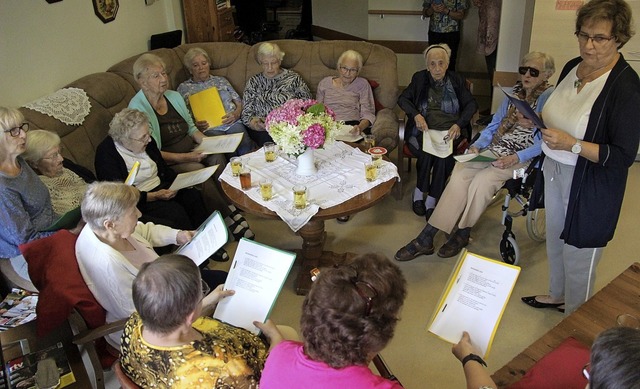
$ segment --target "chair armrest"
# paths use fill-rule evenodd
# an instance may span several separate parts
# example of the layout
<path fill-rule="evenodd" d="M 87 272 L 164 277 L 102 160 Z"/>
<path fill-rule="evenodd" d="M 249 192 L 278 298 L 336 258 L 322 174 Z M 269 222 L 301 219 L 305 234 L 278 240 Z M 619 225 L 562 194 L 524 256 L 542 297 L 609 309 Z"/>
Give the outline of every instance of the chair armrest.
<path fill-rule="evenodd" d="M 123 330 L 126 322 L 129 319 L 122 319 L 111 323 L 106 324 L 94 329 L 86 329 L 81 331 L 76 335 L 72 339 L 73 343 L 77 345 L 82 345 L 87 343 L 92 342 L 105 336 L 109 334 Z M 75 318 L 71 319 L 74 315 L 70 316 L 70 320 L 75 320 Z M 81 318 L 78 320 L 82 320 Z"/>
<path fill-rule="evenodd" d="M 387 149 L 388 153 L 389 153 L 396 148 L 398 143 L 397 134 L 398 125 L 396 112 L 389 108 L 384 108 L 377 113 L 375 122 L 371 129 L 371 133 L 375 136 L 376 142 L 376 146 L 381 146 Z"/>

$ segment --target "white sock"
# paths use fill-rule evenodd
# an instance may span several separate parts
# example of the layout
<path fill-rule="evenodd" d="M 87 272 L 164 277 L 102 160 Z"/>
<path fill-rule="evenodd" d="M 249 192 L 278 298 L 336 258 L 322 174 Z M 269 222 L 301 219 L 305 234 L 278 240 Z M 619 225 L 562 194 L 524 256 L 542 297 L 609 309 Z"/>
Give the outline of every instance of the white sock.
<path fill-rule="evenodd" d="M 434 197 L 430 196 L 428 196 L 425 203 L 426 205 L 426 209 L 430 209 L 435 208 L 438 199 Z"/>
<path fill-rule="evenodd" d="M 416 188 L 415 187 L 413 197 L 413 201 L 424 200 L 424 195 L 422 191 L 420 189 Z"/>

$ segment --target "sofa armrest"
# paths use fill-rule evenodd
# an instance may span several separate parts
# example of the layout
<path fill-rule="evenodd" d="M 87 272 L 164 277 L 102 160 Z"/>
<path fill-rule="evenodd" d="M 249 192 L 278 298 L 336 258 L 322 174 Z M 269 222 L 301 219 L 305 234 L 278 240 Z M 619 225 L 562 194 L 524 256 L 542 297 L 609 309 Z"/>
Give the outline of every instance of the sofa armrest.
<path fill-rule="evenodd" d="M 372 133 L 375 137 L 376 145 L 386 148 L 389 153 L 397 147 L 398 141 L 398 119 L 396 114 L 391 108 L 385 108 L 376 113 L 376 120 L 371 130 Z"/>

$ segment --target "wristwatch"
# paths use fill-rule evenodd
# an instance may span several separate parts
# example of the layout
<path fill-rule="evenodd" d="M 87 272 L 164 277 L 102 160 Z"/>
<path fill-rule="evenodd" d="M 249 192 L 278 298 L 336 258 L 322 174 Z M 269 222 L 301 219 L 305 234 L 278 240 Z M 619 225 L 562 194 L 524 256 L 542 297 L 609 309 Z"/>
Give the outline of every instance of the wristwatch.
<path fill-rule="evenodd" d="M 487 367 L 487 365 L 485 361 L 479 356 L 475 354 L 472 353 L 463 358 L 461 362 L 463 367 L 467 362 L 471 360 L 475 361 L 484 366 Z"/>
<path fill-rule="evenodd" d="M 576 140 L 576 143 L 572 146 L 571 151 L 572 153 L 576 154 L 580 154 L 582 150 L 582 145 L 580 140 Z"/>

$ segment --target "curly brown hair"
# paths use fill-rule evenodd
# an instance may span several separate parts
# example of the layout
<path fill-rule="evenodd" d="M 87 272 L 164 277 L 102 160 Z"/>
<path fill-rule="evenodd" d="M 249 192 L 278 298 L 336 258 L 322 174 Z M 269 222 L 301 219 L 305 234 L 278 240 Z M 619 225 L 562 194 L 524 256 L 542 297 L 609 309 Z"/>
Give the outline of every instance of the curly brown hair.
<path fill-rule="evenodd" d="M 618 48 L 623 47 L 635 33 L 633 28 L 634 24 L 632 18 L 632 10 L 628 3 L 623 0 L 591 0 L 584 5 L 577 11 L 576 26 L 576 32 L 580 31 L 583 25 L 597 21 L 610 21 L 612 24 L 612 34 L 616 39 L 619 44 Z"/>
<path fill-rule="evenodd" d="M 406 281 L 398 266 L 382 255 L 371 253 L 356 257 L 339 267 L 324 269 L 318 277 L 304 301 L 301 320 L 301 329 L 304 340 L 304 352 L 310 359 L 323 362 L 334 368 L 340 368 L 353 365 L 366 365 L 375 354 L 382 350 L 393 336 L 395 327 L 398 321 L 398 314 L 406 296 Z"/>

